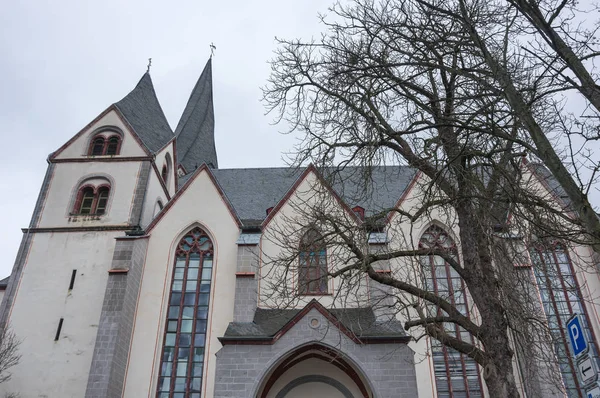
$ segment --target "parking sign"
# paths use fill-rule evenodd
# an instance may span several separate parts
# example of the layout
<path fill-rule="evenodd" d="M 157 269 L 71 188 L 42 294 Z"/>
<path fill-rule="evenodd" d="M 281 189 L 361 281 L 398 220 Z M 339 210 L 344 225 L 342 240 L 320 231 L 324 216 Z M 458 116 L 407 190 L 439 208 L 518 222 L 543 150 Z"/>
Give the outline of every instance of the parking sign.
<path fill-rule="evenodd" d="M 574 354 L 576 358 L 588 351 L 588 346 L 580 318 L 576 313 L 567 323 L 568 332 L 571 344 Z"/>

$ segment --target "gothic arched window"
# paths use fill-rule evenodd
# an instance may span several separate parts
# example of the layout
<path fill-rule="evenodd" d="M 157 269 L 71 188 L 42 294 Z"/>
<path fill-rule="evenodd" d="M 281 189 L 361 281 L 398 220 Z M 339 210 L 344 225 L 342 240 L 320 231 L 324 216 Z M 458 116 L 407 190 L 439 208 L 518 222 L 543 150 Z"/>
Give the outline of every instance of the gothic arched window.
<path fill-rule="evenodd" d="M 481 381 L 477 364 L 472 358 L 442 344 L 435 339 L 431 339 L 434 369 L 438 398 L 478 397 L 482 397 Z M 441 256 L 435 255 L 421 256 L 421 262 L 426 279 L 426 289 L 447 300 L 464 315 L 469 316 L 465 284 L 458 274 Z M 440 227 L 433 225 L 424 232 L 419 243 L 419 249 L 428 249 L 447 252 L 458 261 L 458 252 L 455 244 L 451 237 Z M 447 324 L 445 328 L 446 332 L 459 339 L 473 344 L 473 337 L 459 326 Z M 440 308 L 431 307 L 434 316 L 447 315 Z"/>
<path fill-rule="evenodd" d="M 299 267 L 298 280 L 299 293 L 306 295 L 317 294 L 328 294 L 327 271 L 327 265 L 326 248 L 321 235 L 316 229 L 310 228 L 303 236 L 300 243 Z"/>
<path fill-rule="evenodd" d="M 200 398 L 201 392 L 209 301 L 213 263 L 213 246 L 211 240 L 203 230 L 197 227 L 184 236 L 177 246 L 166 321 L 157 394 L 157 398 Z"/>
<path fill-rule="evenodd" d="M 554 244 L 536 245 L 531 251 L 532 260 L 543 306 L 554 345 L 557 359 L 568 397 L 582 397 L 584 383 L 578 379 L 575 359 L 571 347 L 567 342 L 568 338 L 567 323 L 573 314 L 579 314 L 590 346 L 590 355 L 595 358 L 597 366 L 599 365 L 597 348 L 594 336 L 589 327 L 589 320 L 586 308 L 585 308 L 570 258 L 566 249 L 563 244 Z"/>

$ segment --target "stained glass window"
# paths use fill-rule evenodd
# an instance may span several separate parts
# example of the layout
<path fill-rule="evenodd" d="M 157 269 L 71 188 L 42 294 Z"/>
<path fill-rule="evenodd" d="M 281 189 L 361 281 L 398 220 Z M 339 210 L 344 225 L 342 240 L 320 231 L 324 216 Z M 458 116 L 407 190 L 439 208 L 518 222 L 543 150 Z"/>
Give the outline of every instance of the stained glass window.
<path fill-rule="evenodd" d="M 200 398 L 201 392 L 208 317 L 213 263 L 213 245 L 206 233 L 201 229 L 196 227 L 186 235 L 179 243 L 177 248 L 165 325 L 165 331 L 157 393 L 157 398 Z"/>
<path fill-rule="evenodd" d="M 472 358 L 444 345 L 435 339 L 431 339 L 434 369 L 438 398 L 482 397 L 481 381 L 477 364 Z M 435 255 L 421 256 L 421 261 L 426 279 L 425 283 L 428 290 L 445 299 L 464 315 L 469 316 L 465 284 L 458 274 L 442 257 Z M 445 250 L 458 260 L 458 253 L 454 242 L 450 236 L 440 227 L 433 225 L 424 232 L 419 243 L 419 249 Z M 444 324 L 446 332 L 459 339 L 470 343 L 474 343 L 472 336 L 462 328 L 454 324 Z M 447 315 L 441 309 L 431 307 L 434 316 Z"/>

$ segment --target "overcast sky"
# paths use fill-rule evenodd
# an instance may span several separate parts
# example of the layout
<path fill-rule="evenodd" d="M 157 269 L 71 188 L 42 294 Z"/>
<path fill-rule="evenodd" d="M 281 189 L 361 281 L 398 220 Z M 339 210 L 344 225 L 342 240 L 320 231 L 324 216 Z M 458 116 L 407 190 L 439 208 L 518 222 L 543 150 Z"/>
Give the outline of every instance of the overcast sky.
<path fill-rule="evenodd" d="M 20 229 L 28 225 L 47 166 L 46 158 L 112 103 L 118 101 L 132 89 L 146 70 L 148 58 L 152 57 L 151 74 L 158 97 L 170 123 L 174 129 L 192 88 L 210 56 L 209 44 L 213 42 L 217 48 L 213 61 L 216 132 L 216 143 L 220 168 L 283 166 L 282 153 L 293 146 L 293 138 L 278 134 L 260 102 L 260 88 L 266 81 L 269 71 L 268 61 L 275 46 L 274 37 L 310 37 L 320 30 L 317 13 L 325 10 L 328 2 L 320 0 L 200 1 L 181 0 L 177 1 L 59 1 L 28 1 L 4 3 L 0 19 L 0 126 L 5 152 L 1 159 L 0 182 L 3 194 L 0 200 L 1 239 L 0 278 L 10 274 L 22 235 Z"/>
<path fill-rule="evenodd" d="M 322 0 L 274 0 L 217 2 L 180 0 L 172 2 L 148 0 L 58 1 L 50 2 L 38 1 L 4 2 L 0 18 L 0 127 L 5 151 L 0 161 L 0 185 L 3 194 L 0 200 L 1 239 L 0 278 L 10 273 L 22 235 L 20 229 L 28 225 L 47 165 L 46 158 L 112 103 L 116 102 L 130 91 L 145 72 L 148 58 L 152 57 L 151 73 L 157 94 L 171 126 L 175 127 L 192 88 L 210 55 L 209 45 L 212 41 L 217 48 L 213 61 L 213 73 L 216 121 L 216 143 L 220 168 L 283 166 L 282 153 L 291 149 L 294 142 L 292 137 L 278 134 L 278 127 L 270 125 L 271 117 L 265 115 L 260 99 L 260 87 L 264 85 L 269 73 L 268 62 L 275 47 L 275 36 L 286 38 L 318 36 L 321 29 L 317 16 L 331 2 Z"/>

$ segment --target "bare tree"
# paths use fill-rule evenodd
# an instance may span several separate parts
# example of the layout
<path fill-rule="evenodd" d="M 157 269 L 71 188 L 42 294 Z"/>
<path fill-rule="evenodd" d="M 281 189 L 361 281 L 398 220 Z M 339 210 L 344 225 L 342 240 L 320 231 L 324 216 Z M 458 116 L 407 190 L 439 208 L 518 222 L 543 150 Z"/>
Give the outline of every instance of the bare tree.
<path fill-rule="evenodd" d="M 10 369 L 14 366 L 18 364 L 21 356 L 18 352 L 20 341 L 9 327 L 5 327 L 0 333 L 0 384 L 10 380 L 11 376 Z"/>
<path fill-rule="evenodd" d="M 422 174 L 420 200 L 410 208 L 384 207 L 361 223 L 343 212 L 333 212 L 326 192 L 316 200 L 307 198 L 296 205 L 297 212 L 269 237 L 282 248 L 282 254 L 271 259 L 273 299 L 294 300 L 294 288 L 284 283 L 298 262 L 298 232 L 316 225 L 323 231 L 321 242 L 341 260 L 328 274 L 355 291 L 363 274 L 381 285 L 390 287 L 394 310 L 402 313 L 406 329 L 417 331 L 476 361 L 482 368 L 488 390 L 493 397 L 519 397 L 512 365 L 514 340 L 523 347 L 535 343 L 535 355 L 549 355 L 544 336 L 550 337 L 541 309 L 528 306 L 533 281 L 528 280 L 514 267 L 528 242 L 544 245 L 551 239 L 583 245 L 595 238 L 593 225 L 574 212 L 566 212 L 547 191 L 540 190 L 522 166 L 524 153 L 532 153 L 542 159 L 548 148 L 539 148 L 534 132 L 539 131 L 550 145 L 544 131 L 565 121 L 555 115 L 547 85 L 531 84 L 531 71 L 510 60 L 507 39 L 491 51 L 473 24 L 486 18 L 492 29 L 513 37 L 514 20 L 507 7 L 477 6 L 482 3 L 386 0 L 381 2 L 363 1 L 334 6 L 329 20 L 322 19 L 328 31 L 318 40 L 308 42 L 283 40 L 272 64 L 272 74 L 264 95 L 267 106 L 304 136 L 297 149 L 296 165 L 312 161 L 335 183 L 349 166 L 359 166 L 366 177 L 364 195 L 370 197 L 368 181 L 369 170 L 376 165 L 394 163 L 407 164 Z M 422 225 L 441 216 L 458 232 L 459 251 L 437 246 L 417 245 L 402 225 Z M 441 294 L 425 282 L 436 266 L 424 267 L 421 260 L 431 256 L 441 259 L 458 277 L 473 309 L 469 312 L 449 294 Z M 404 245 L 374 254 L 367 243 L 368 233 L 381 228 L 405 241 Z M 399 261 L 393 273 L 378 272 L 377 265 L 384 261 Z M 509 92 L 510 82 L 521 100 L 525 94 L 537 100 L 517 105 Z M 488 58 L 494 60 L 504 59 L 503 69 L 493 69 Z M 501 71 L 510 71 L 510 81 L 503 80 Z M 551 379 L 556 369 L 548 369 Z M 527 123 L 533 119 L 536 129 Z"/>

